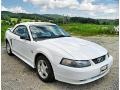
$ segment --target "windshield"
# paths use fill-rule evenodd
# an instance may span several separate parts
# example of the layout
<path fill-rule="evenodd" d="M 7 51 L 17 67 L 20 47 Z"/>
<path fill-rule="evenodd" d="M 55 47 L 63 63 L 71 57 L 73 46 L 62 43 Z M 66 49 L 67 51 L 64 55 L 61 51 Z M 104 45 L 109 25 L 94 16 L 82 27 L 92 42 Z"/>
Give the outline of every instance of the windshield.
<path fill-rule="evenodd" d="M 58 26 L 56 25 L 47 25 L 39 26 L 41 25 L 37 26 L 39 25 L 34 25 L 30 26 L 31 33 L 34 40 L 43 39 L 54 38 L 65 37 L 69 37 L 70 35 Z"/>

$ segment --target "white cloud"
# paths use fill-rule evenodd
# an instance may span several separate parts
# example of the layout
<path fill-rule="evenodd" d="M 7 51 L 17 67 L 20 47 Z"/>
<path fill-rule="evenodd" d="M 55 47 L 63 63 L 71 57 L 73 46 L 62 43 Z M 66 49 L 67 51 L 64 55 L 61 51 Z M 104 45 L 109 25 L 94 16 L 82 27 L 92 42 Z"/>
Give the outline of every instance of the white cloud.
<path fill-rule="evenodd" d="M 17 13 L 29 13 L 21 7 L 16 7 L 8 9 L 12 12 Z"/>
<path fill-rule="evenodd" d="M 118 11 L 116 9 L 112 9 L 112 8 L 108 10 L 106 9 L 107 10 L 103 12 L 107 13 L 114 13 Z"/>
<path fill-rule="evenodd" d="M 81 2 L 80 2 L 77 0 L 22 0 L 25 2 L 29 2 L 40 7 L 42 9 L 39 11 L 46 12 L 48 11 L 46 10 L 52 9 L 56 9 L 56 10 L 61 8 L 62 9 L 66 8 L 72 11 L 76 11 L 79 12 L 84 15 L 85 13 L 87 17 L 88 14 L 88 18 L 90 15 L 90 17 L 97 18 L 108 18 L 112 19 L 114 18 L 118 18 L 118 6 L 115 6 L 115 4 L 97 4 L 93 3 L 96 1 L 94 0 L 81 0 Z M 76 15 L 74 14 L 76 13 L 71 13 L 70 16 L 79 16 L 78 14 Z"/>
<path fill-rule="evenodd" d="M 107 6 L 100 4 L 101 5 L 97 4 L 98 5 L 93 4 L 94 0 L 83 0 L 83 2 L 82 2 L 77 6 L 73 8 L 70 9 L 74 9 L 82 11 L 85 11 L 91 13 L 98 13 L 96 12 L 100 13 L 98 12 L 103 13 L 107 13 L 105 14 L 110 13 L 116 13 L 117 12 L 117 8 L 116 8 L 111 5 L 105 5 Z"/>
<path fill-rule="evenodd" d="M 79 5 L 79 2 L 76 0 L 22 0 L 25 2 L 31 2 L 32 4 L 37 5 L 41 7 L 46 7 L 47 9 L 52 8 L 50 9 L 57 8 L 66 8 L 64 7 L 68 8 L 73 7 Z"/>
<path fill-rule="evenodd" d="M 66 8 L 70 9 L 83 11 L 96 12 L 111 13 L 115 13 L 116 12 L 116 8 L 115 8 L 111 6 L 105 5 L 94 4 L 92 3 L 96 0 L 82 0 L 81 4 L 80 2 L 77 1 L 79 0 L 22 0 L 25 2 L 29 2 L 35 5 L 36 5 L 40 6 L 43 10 L 60 8 Z"/>
<path fill-rule="evenodd" d="M 8 9 L 3 6 L 1 6 L 1 11 L 8 11 Z"/>
<path fill-rule="evenodd" d="M 14 7 L 10 8 L 7 8 L 3 6 L 1 8 L 2 11 L 9 11 L 15 13 L 30 13 L 26 11 L 26 10 L 19 6 Z"/>
<path fill-rule="evenodd" d="M 22 0 L 25 2 L 30 2 L 35 5 L 37 5 L 41 7 L 44 7 L 48 9 L 51 8 L 51 9 L 56 8 L 63 8 L 68 7 L 66 8 L 77 6 L 75 5 L 79 5 L 79 2 L 76 0 Z"/>
<path fill-rule="evenodd" d="M 90 12 L 89 15 L 91 16 L 95 16 L 97 15 L 93 12 Z"/>

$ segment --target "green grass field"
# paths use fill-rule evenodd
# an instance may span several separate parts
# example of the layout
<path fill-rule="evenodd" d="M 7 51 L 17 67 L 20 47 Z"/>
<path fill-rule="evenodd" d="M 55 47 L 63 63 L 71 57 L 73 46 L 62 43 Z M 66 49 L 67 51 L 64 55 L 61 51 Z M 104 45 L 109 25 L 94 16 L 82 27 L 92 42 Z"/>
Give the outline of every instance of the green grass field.
<path fill-rule="evenodd" d="M 89 24 L 74 23 L 69 23 L 71 24 L 66 24 L 62 25 L 64 24 L 60 25 L 61 27 L 72 35 L 79 36 L 86 36 L 101 35 L 115 35 L 115 33 L 113 29 L 113 25 L 103 25 Z M 12 26 L 5 25 L 1 25 L 1 41 L 4 42 L 5 31 Z M 27 19 L 22 19 L 22 21 L 26 20 L 30 21 Z M 13 18 L 11 19 L 15 20 L 17 19 Z"/>
<path fill-rule="evenodd" d="M 22 19 L 21 22 L 29 22 L 31 20 L 29 19 Z M 17 22 L 18 19 L 16 18 L 11 18 L 11 21 L 13 21 Z"/>
<path fill-rule="evenodd" d="M 80 36 L 78 35 L 86 36 L 101 35 L 105 35 L 103 34 L 110 35 L 114 35 L 115 33 L 113 29 L 113 25 L 103 25 L 89 24 L 74 23 L 70 23 L 72 24 L 68 24 L 60 25 L 60 26 L 65 29 L 65 30 L 73 35 L 77 35 Z"/>

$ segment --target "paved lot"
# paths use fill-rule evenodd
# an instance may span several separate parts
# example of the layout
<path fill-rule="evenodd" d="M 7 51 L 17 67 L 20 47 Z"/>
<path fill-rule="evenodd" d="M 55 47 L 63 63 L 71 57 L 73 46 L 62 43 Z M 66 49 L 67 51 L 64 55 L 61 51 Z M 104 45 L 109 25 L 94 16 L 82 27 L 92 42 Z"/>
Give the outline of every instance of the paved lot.
<path fill-rule="evenodd" d="M 119 65 L 118 46 L 118 37 L 108 37 L 104 36 L 100 37 L 96 36 L 98 37 L 93 36 L 95 37 L 81 37 L 86 39 L 97 43 L 107 48 L 110 53 L 114 58 L 114 62 L 111 70 L 109 74 L 108 74 L 104 77 L 91 83 L 90 83 L 83 85 L 72 85 L 64 83 L 57 81 L 56 81 L 52 83 L 45 83 L 40 80 L 39 79 L 34 70 L 23 62 L 18 58 L 15 56 L 8 56 L 5 50 L 4 46 L 2 46 L 2 50 L 1 69 L 2 77 L 1 75 L 2 85 L 2 90 L 118 90 L 119 76 L 118 78 L 119 69 Z"/>

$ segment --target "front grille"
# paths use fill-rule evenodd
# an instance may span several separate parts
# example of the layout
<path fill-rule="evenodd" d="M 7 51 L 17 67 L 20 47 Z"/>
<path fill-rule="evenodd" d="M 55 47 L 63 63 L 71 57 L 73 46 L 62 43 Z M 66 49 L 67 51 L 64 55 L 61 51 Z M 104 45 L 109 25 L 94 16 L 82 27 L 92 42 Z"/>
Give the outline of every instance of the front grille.
<path fill-rule="evenodd" d="M 96 64 L 97 64 L 104 61 L 106 59 L 106 55 L 104 55 L 102 56 L 91 60 L 95 63 Z"/>

